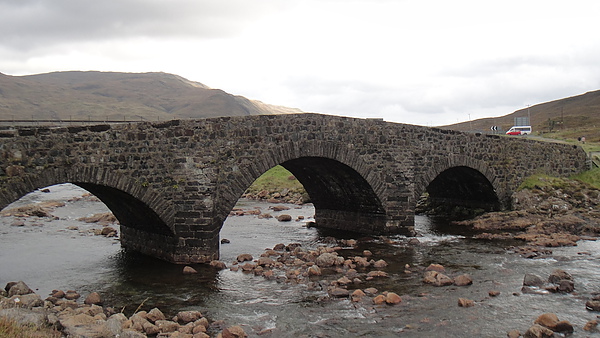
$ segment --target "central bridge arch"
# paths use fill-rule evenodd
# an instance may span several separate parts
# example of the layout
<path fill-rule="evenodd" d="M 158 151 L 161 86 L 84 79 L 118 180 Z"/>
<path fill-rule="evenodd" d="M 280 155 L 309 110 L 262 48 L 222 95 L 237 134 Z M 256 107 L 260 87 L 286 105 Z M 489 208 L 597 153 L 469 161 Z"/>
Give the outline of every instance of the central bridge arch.
<path fill-rule="evenodd" d="M 252 162 L 239 164 L 232 164 L 233 170 L 227 177 L 228 184 L 219 184 L 224 202 L 219 209 L 219 228 L 239 198 L 257 178 L 276 165 L 281 165 L 293 174 L 304 187 L 315 207 L 315 219 L 318 226 L 367 233 L 385 232 L 386 222 L 385 191 L 380 171 L 364 162 L 361 157 L 346 145 L 333 142 L 325 142 L 315 140 L 311 142 L 291 143 L 280 144 L 270 149 L 261 149 Z"/>

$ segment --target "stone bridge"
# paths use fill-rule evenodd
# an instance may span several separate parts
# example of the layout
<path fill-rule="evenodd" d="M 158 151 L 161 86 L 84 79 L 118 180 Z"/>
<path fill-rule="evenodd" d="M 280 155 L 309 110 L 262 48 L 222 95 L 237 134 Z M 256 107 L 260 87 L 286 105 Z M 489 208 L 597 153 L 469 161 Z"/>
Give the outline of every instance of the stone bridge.
<path fill-rule="evenodd" d="M 121 242 L 123 247 L 177 263 L 205 262 L 219 257 L 219 234 L 224 221 L 240 196 L 264 172 L 279 164 L 291 171 L 304 186 L 314 204 L 317 226 L 371 234 L 413 234 L 415 205 L 425 191 L 434 200 L 495 209 L 509 208 L 511 195 L 526 176 L 536 173 L 565 176 L 584 171 L 586 156 L 580 147 L 510 137 L 467 133 L 366 119 L 358 119 L 316 114 L 297 114 L 218 118 L 194 120 L 177 120 L 159 123 L 57 127 L 22 127 L 0 131 L 0 209 L 38 188 L 69 182 L 79 186 L 95 195 L 109 207 L 121 224 Z"/>

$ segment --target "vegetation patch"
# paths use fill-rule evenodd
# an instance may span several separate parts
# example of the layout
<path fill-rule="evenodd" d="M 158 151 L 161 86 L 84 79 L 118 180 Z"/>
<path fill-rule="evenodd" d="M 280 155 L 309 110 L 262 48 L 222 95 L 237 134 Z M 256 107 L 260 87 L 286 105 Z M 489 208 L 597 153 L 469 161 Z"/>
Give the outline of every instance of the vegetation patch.
<path fill-rule="evenodd" d="M 12 338 L 16 337 L 31 338 L 43 338 L 54 337 L 58 338 L 62 336 L 61 333 L 51 328 L 41 327 L 37 327 L 33 325 L 27 324 L 20 324 L 13 320 L 9 319 L 5 317 L 0 317 L 0 338 Z"/>

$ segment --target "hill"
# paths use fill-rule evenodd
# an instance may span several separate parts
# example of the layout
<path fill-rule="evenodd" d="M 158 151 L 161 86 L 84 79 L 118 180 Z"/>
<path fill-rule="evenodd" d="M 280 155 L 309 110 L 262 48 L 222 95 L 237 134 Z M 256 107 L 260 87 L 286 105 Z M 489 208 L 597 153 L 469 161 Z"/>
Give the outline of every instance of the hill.
<path fill-rule="evenodd" d="M 270 114 L 301 113 L 299 109 L 271 105 L 230 94 L 218 89 L 213 89 L 203 84 L 191 81 L 176 75 L 164 73 L 132 73 L 67 71 L 24 76 L 11 76 L 0 73 L 0 119 L 5 120 L 19 119 L 104 120 L 146 120 L 150 121 L 189 118 L 198 118 Z"/>
<path fill-rule="evenodd" d="M 600 90 L 574 96 L 531 106 L 500 117 L 481 119 L 439 127 L 443 129 L 450 129 L 462 131 L 471 131 L 475 130 L 485 132 L 490 131 L 490 126 L 499 126 L 501 130 L 507 131 L 513 125 L 515 117 L 525 117 L 530 116 L 534 134 L 566 139 L 576 139 L 580 136 L 586 136 L 587 141 L 600 142 Z"/>

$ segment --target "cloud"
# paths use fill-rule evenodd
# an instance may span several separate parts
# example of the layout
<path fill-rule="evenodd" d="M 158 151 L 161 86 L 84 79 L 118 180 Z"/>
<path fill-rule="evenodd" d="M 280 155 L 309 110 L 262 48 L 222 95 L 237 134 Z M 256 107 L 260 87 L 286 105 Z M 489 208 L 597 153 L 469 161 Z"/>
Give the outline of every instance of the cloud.
<path fill-rule="evenodd" d="M 283 7 L 276 1 L 265 1 L 253 2 L 241 0 L 222 1 L 218 0 L 172 0 L 168 1 L 154 0 L 121 0 L 117 1 L 65 0 L 14 0 L 0 2 L 0 42 L 5 48 L 9 47 L 24 51 L 56 44 L 96 41 L 105 41 L 113 39 L 126 39 L 134 37 L 171 38 L 175 37 L 180 38 L 190 37 L 210 39 L 232 36 L 243 30 L 245 24 L 270 11 Z"/>

